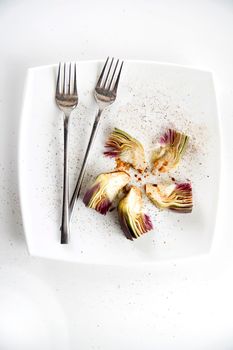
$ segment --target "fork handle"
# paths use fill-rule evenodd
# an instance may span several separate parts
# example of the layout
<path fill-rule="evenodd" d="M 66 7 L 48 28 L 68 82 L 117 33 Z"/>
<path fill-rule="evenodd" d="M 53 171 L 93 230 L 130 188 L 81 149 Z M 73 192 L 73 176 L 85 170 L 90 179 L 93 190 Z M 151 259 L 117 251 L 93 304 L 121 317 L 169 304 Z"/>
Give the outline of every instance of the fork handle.
<path fill-rule="evenodd" d="M 85 172 L 88 158 L 90 151 L 92 145 L 95 138 L 97 132 L 100 119 L 102 113 L 102 109 L 99 108 L 93 125 L 89 141 L 86 151 L 81 168 L 79 175 L 74 192 L 73 193 L 70 203 L 69 210 L 70 220 L 72 217 L 73 210 L 78 198 L 80 193 L 81 187 Z"/>
<path fill-rule="evenodd" d="M 69 233 L 69 186 L 68 165 L 68 151 L 69 121 L 69 116 L 65 114 L 64 119 L 64 162 L 63 183 L 63 197 L 62 214 L 61 235 L 61 244 L 66 244 L 68 243 Z"/>

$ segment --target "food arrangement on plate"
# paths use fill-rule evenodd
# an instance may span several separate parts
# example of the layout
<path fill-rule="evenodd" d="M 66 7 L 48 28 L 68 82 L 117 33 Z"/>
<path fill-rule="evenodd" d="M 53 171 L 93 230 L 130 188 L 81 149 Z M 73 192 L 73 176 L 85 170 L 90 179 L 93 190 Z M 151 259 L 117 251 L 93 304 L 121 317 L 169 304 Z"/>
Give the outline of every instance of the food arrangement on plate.
<path fill-rule="evenodd" d="M 116 159 L 116 168 L 110 172 L 99 174 L 92 185 L 86 192 L 83 199 L 84 204 L 88 207 L 94 209 L 101 214 L 106 215 L 108 211 L 112 209 L 113 201 L 118 201 L 117 206 L 119 223 L 127 239 L 133 240 L 153 229 L 152 221 L 149 215 L 144 213 L 143 206 L 142 190 L 131 183 L 131 176 L 128 169 L 132 168 L 143 176 L 145 172 L 153 174 L 156 178 L 157 173 L 168 173 L 177 167 L 185 151 L 189 137 L 183 133 L 173 129 L 169 129 L 161 136 L 157 146 L 153 151 L 150 164 L 147 164 L 144 147 L 138 140 L 119 128 L 115 128 L 106 141 L 104 156 Z M 63 81 L 61 84 L 61 64 L 59 64 L 55 98 L 58 106 L 64 114 L 64 155 L 63 200 L 61 234 L 61 244 L 68 243 L 69 225 L 72 211 L 80 192 L 87 161 L 94 139 L 103 109 L 110 105 L 115 101 L 123 63 L 121 63 L 117 76 L 116 75 L 119 60 L 113 65 L 114 59 L 113 57 L 108 67 L 109 59 L 108 57 L 95 87 L 94 96 L 98 105 L 98 112 L 95 118 L 89 142 L 74 193 L 70 202 L 69 198 L 68 179 L 69 175 L 68 170 L 68 119 L 78 103 L 78 97 L 76 77 L 76 63 L 74 67 L 74 75 L 70 63 L 69 68 L 68 90 L 66 86 L 67 82 L 65 63 L 63 69 Z M 192 209 L 192 188 L 190 183 L 146 183 L 144 187 L 146 195 L 158 209 L 169 209 L 179 213 L 190 213 Z M 73 88 L 71 88 L 71 79 L 73 75 Z"/>
<path fill-rule="evenodd" d="M 63 120 L 54 101 L 54 86 L 58 65 L 31 68 L 28 72 L 21 125 L 19 162 L 20 194 L 25 233 L 30 254 L 68 261 L 122 264 L 126 263 L 151 262 L 201 254 L 207 252 L 212 243 L 218 199 L 219 169 L 219 131 L 212 73 L 190 68 L 152 62 L 125 61 L 116 94 L 112 89 L 116 82 L 121 64 L 117 68 L 113 79 L 116 61 L 112 63 L 108 79 L 112 84 L 108 107 L 101 115 L 99 128 L 89 155 L 83 181 L 78 181 L 95 122 L 100 116 L 98 108 L 103 108 L 104 95 L 109 84 L 102 91 L 111 63 L 109 59 L 103 78 L 103 84 L 98 85 L 104 62 L 77 62 L 77 78 L 78 106 L 71 114 L 68 156 L 69 160 L 69 209 L 70 233 L 67 247 L 59 244 L 61 233 L 63 175 L 64 143 Z M 74 79 L 75 63 L 71 63 L 71 94 Z M 64 65 L 61 65 L 61 87 L 64 86 Z M 77 183 L 74 211 L 71 204 Z M 69 81 L 69 64 L 66 64 L 66 77 Z"/>
<path fill-rule="evenodd" d="M 188 136 L 175 130 L 170 129 L 161 137 L 157 147 L 153 152 L 151 161 L 151 165 L 146 164 L 145 151 L 141 143 L 126 132 L 119 129 L 115 128 L 105 143 L 106 150 L 103 155 L 116 159 L 116 169 L 109 173 L 105 173 L 98 175 L 94 182 L 87 191 L 83 199 L 84 204 L 88 207 L 94 209 L 101 214 L 106 215 L 111 208 L 114 200 L 118 199 L 117 207 L 120 226 L 126 237 L 131 240 L 135 239 L 153 229 L 153 225 L 150 217 L 143 212 L 143 205 L 142 192 L 140 188 L 131 184 L 131 177 L 129 173 L 129 168 L 132 167 L 143 176 L 145 172 L 149 171 L 154 175 L 156 181 L 156 173 L 166 173 L 177 167 L 179 164 L 188 142 Z M 144 187 L 146 195 L 157 208 L 162 209 L 169 209 L 179 213 L 191 213 L 193 205 L 192 191 L 192 187 L 190 183 L 167 182 L 161 183 L 146 183 Z"/>

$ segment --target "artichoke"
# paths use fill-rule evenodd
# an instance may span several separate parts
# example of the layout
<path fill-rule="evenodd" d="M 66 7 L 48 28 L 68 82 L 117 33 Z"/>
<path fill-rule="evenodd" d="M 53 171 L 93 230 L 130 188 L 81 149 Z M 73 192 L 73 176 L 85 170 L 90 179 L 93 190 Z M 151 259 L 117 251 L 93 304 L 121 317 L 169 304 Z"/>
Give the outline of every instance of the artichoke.
<path fill-rule="evenodd" d="M 111 134 L 106 142 L 105 147 L 107 150 L 103 153 L 107 156 L 114 158 L 118 158 L 122 161 L 131 165 L 135 169 L 140 171 L 144 171 L 146 167 L 145 155 L 143 146 L 139 141 L 132 137 L 127 133 L 119 129 L 115 128 Z"/>
<path fill-rule="evenodd" d="M 139 237 L 143 234 L 153 229 L 153 226 L 150 217 L 144 213 L 143 214 L 142 207 L 142 194 L 139 188 L 135 186 L 131 186 L 130 190 L 124 198 L 119 202 L 118 209 L 118 214 L 121 227 L 126 237 L 131 240 L 135 239 Z"/>
<path fill-rule="evenodd" d="M 86 206 L 94 209 L 100 213 L 105 215 L 110 208 L 114 199 L 117 195 L 120 190 L 130 181 L 130 175 L 123 171 L 113 171 L 115 172 L 105 173 L 98 175 L 95 181 L 91 187 L 87 190 L 84 196 L 83 201 Z"/>
<path fill-rule="evenodd" d="M 190 213 L 192 210 L 193 204 L 192 191 L 192 187 L 190 183 L 182 183 L 178 184 L 174 183 L 170 184 L 149 184 L 151 183 L 145 185 L 146 194 L 153 204 L 160 209 L 165 209 L 165 208 L 181 213 Z"/>
<path fill-rule="evenodd" d="M 160 145 L 158 149 L 153 152 L 152 159 L 153 167 L 151 172 L 155 173 L 157 169 L 158 171 L 163 173 L 167 172 L 178 165 L 187 145 L 188 140 L 188 136 L 175 130 L 170 129 L 160 138 Z"/>

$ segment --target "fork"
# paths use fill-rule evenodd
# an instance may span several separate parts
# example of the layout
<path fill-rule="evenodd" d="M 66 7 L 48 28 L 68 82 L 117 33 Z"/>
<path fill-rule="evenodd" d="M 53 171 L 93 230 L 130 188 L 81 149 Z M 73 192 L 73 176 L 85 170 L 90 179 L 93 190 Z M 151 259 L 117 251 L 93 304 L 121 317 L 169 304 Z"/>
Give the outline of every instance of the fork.
<path fill-rule="evenodd" d="M 69 210 L 70 218 L 71 218 L 73 210 L 79 196 L 83 179 L 85 173 L 88 157 L 96 135 L 103 110 L 113 103 L 116 99 L 118 86 L 123 64 L 123 60 L 118 71 L 117 72 L 117 68 L 119 63 L 119 58 L 115 63 L 113 57 L 109 63 L 109 56 L 104 65 L 98 80 L 94 91 L 94 95 L 96 102 L 98 106 L 98 110 L 95 118 L 86 152 L 83 161 L 75 189 L 72 196 L 70 203 Z"/>
<path fill-rule="evenodd" d="M 64 158 L 63 181 L 63 196 L 62 213 L 61 236 L 61 244 L 67 244 L 69 236 L 69 183 L 68 160 L 68 152 L 69 130 L 69 124 L 70 116 L 73 110 L 77 107 L 78 103 L 78 98 L 76 76 L 76 63 L 72 65 L 70 62 L 69 67 L 68 78 L 67 80 L 66 63 L 64 63 L 63 68 L 63 74 L 61 72 L 62 68 L 60 63 L 59 65 L 57 79 L 55 98 L 58 108 L 63 112 L 64 116 Z M 63 75 L 63 82 L 62 81 L 61 75 Z"/>

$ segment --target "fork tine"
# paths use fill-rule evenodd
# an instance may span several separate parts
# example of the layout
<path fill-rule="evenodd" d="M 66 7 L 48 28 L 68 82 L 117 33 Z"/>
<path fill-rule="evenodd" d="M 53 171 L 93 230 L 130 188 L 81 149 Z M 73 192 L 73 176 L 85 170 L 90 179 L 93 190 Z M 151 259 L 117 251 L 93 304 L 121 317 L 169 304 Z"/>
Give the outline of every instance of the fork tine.
<path fill-rule="evenodd" d="M 61 63 L 59 63 L 58 73 L 57 78 L 56 91 L 56 95 L 58 95 L 60 91 L 60 75 L 61 67 Z"/>
<path fill-rule="evenodd" d="M 109 58 L 108 56 L 103 67 L 101 73 L 97 82 L 96 87 L 100 87 L 104 73 L 109 59 Z"/>
<path fill-rule="evenodd" d="M 77 95 L 77 86 L 76 71 L 76 62 L 74 65 L 74 94 Z"/>
<path fill-rule="evenodd" d="M 109 84 L 109 90 L 111 90 L 111 87 L 113 79 L 115 75 L 116 70 L 119 62 L 119 59 L 118 59 L 115 65 L 114 71 L 113 72 L 112 77 Z"/>
<path fill-rule="evenodd" d="M 70 94 L 71 80 L 71 62 L 69 65 L 69 75 L 68 88 L 68 94 Z"/>
<path fill-rule="evenodd" d="M 65 94 L 65 84 L 66 78 L 65 80 L 66 74 L 66 63 L 64 63 L 64 67 L 63 78 L 63 94 Z"/>
<path fill-rule="evenodd" d="M 106 76 L 105 81 L 103 85 L 104 88 L 106 88 L 107 83 L 109 75 L 109 73 L 110 73 L 114 58 L 112 58 L 108 71 Z"/>
<path fill-rule="evenodd" d="M 122 61 L 119 71 L 117 78 L 115 82 L 115 84 L 113 88 L 113 90 L 116 94 L 118 86 L 119 82 L 122 69 L 123 65 L 124 62 Z"/>

